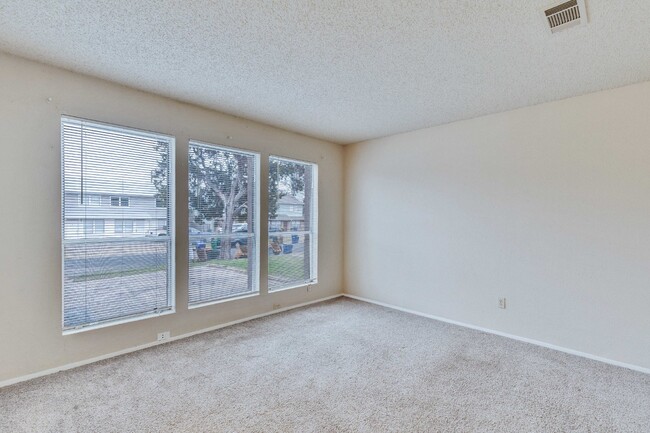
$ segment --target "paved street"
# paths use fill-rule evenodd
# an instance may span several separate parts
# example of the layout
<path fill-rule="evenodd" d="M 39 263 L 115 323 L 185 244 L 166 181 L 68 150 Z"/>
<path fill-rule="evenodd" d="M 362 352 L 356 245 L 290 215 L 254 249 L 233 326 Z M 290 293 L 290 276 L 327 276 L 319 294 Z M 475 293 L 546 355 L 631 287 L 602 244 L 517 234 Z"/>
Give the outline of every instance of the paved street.
<path fill-rule="evenodd" d="M 132 275 L 116 276 L 100 279 L 74 281 L 72 277 L 66 281 L 65 300 L 68 307 L 65 312 L 65 327 L 107 320 L 116 317 L 153 311 L 154 308 L 161 308 L 167 305 L 167 290 L 166 273 L 162 271 L 153 271 Z M 250 293 L 247 286 L 247 275 L 245 270 L 211 264 L 191 267 L 189 302 L 193 303 L 208 299 L 223 298 Z M 270 283 L 277 285 L 287 280 L 272 276 Z"/>
<path fill-rule="evenodd" d="M 65 326 L 69 327 L 153 311 L 157 308 L 163 308 L 169 304 L 165 267 L 167 263 L 168 247 L 166 242 L 110 242 L 86 244 L 71 244 L 65 246 Z M 191 261 L 189 276 L 189 303 L 193 304 L 250 293 L 245 265 L 246 260 L 197 262 L 195 251 L 188 251 L 188 255 L 182 259 Z M 269 278 L 269 290 L 275 290 L 295 283 L 289 276 L 301 272 L 304 243 L 293 244 L 291 254 L 271 255 L 272 274 Z"/>

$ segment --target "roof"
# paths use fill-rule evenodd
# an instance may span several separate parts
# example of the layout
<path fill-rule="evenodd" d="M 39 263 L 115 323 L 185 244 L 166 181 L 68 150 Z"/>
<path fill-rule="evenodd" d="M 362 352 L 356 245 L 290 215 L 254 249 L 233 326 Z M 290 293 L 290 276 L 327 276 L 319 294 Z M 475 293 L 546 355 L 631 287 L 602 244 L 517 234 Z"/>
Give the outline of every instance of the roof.
<path fill-rule="evenodd" d="M 286 195 L 276 201 L 278 204 L 287 205 L 301 205 L 301 207 L 304 203 L 296 198 L 295 196 L 290 195 Z"/>

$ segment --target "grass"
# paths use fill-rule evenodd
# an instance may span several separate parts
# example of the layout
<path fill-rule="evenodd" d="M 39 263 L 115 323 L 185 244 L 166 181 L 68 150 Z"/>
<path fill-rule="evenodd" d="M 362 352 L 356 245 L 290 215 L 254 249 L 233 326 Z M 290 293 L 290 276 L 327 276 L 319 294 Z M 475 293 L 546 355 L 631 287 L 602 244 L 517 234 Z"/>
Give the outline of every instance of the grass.
<path fill-rule="evenodd" d="M 296 255 L 271 255 L 269 258 L 269 276 L 288 278 L 291 279 L 301 279 L 303 276 L 303 257 Z M 209 265 L 211 264 L 216 266 L 234 268 L 244 270 L 248 269 L 248 259 L 234 259 L 226 260 L 214 259 L 203 262 L 194 262 L 189 265 L 192 267 Z"/>
<path fill-rule="evenodd" d="M 303 256 L 281 254 L 283 255 L 269 255 L 269 276 L 276 277 L 287 278 L 293 280 L 297 280 L 303 278 Z M 80 275 L 72 277 L 72 282 L 81 282 L 105 279 L 124 276 L 129 276 L 165 270 L 165 266 L 151 267 L 121 271 L 107 272 L 103 273 Z M 191 262 L 189 267 L 196 267 L 210 265 L 221 267 L 232 268 L 247 270 L 248 264 L 248 259 L 232 259 L 226 260 L 215 259 L 202 262 Z"/>
<path fill-rule="evenodd" d="M 300 279 L 304 276 L 303 265 L 303 256 L 281 255 L 273 255 L 269 257 L 269 275 L 283 277 L 292 279 Z"/>

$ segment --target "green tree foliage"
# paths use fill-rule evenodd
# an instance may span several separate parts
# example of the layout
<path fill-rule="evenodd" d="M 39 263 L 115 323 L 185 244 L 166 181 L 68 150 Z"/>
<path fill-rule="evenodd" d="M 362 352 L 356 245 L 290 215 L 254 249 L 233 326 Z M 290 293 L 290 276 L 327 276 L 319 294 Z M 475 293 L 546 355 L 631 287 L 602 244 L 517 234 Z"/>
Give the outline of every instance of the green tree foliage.
<path fill-rule="evenodd" d="M 305 165 L 288 161 L 277 159 L 271 161 L 269 169 L 269 208 L 268 206 L 269 219 L 275 219 L 277 216 L 278 200 L 287 195 L 295 195 L 304 191 L 305 187 Z"/>
<path fill-rule="evenodd" d="M 152 182 L 156 188 L 157 191 L 155 197 L 157 207 L 165 208 L 168 207 L 168 175 L 169 177 L 168 168 L 168 162 L 169 158 L 168 149 L 168 143 L 159 141 L 156 145 L 155 148 L 159 155 L 159 159 L 157 168 L 153 170 L 151 174 Z"/>
<path fill-rule="evenodd" d="M 253 166 L 253 160 L 250 156 L 218 149 L 211 149 L 198 146 L 190 146 L 189 151 L 188 168 L 189 182 L 188 197 L 192 221 L 201 225 L 208 221 L 217 223 L 226 235 L 231 234 L 234 222 L 248 222 L 249 206 L 251 209 L 252 191 L 248 190 L 252 186 Z M 157 149 L 161 155 L 157 169 L 152 174 L 152 180 L 157 189 L 157 199 L 161 199 L 167 196 L 166 163 L 166 148 L 161 147 L 162 143 L 158 144 Z M 221 248 L 221 258 L 228 259 L 231 255 L 230 248 Z M 226 237 L 221 240 L 221 245 L 230 245 L 230 238 Z"/>

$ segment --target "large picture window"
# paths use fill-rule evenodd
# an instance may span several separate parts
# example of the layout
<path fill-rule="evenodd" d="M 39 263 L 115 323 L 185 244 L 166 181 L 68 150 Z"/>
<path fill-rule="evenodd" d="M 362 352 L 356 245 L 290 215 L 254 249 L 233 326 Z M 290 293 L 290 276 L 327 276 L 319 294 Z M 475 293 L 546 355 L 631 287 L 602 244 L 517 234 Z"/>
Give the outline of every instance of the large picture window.
<path fill-rule="evenodd" d="M 130 320 L 171 311 L 174 305 L 173 288 L 173 232 L 168 229 L 173 227 L 173 169 L 174 141 L 173 137 L 67 117 L 63 117 L 61 122 L 62 158 L 63 315 L 63 329 L 68 331 L 113 322 Z M 153 236 L 132 229 L 134 219 L 156 229 Z M 101 206 L 103 196 L 107 198 L 107 206 Z"/>
<path fill-rule="evenodd" d="M 273 156 L 269 159 L 269 202 L 268 227 L 269 233 L 268 286 L 269 292 L 317 282 L 317 165 Z"/>
<path fill-rule="evenodd" d="M 259 231 L 258 200 L 259 154 L 191 141 L 188 154 L 189 242 L 189 306 L 196 306 L 231 298 L 258 293 L 259 289 Z"/>

